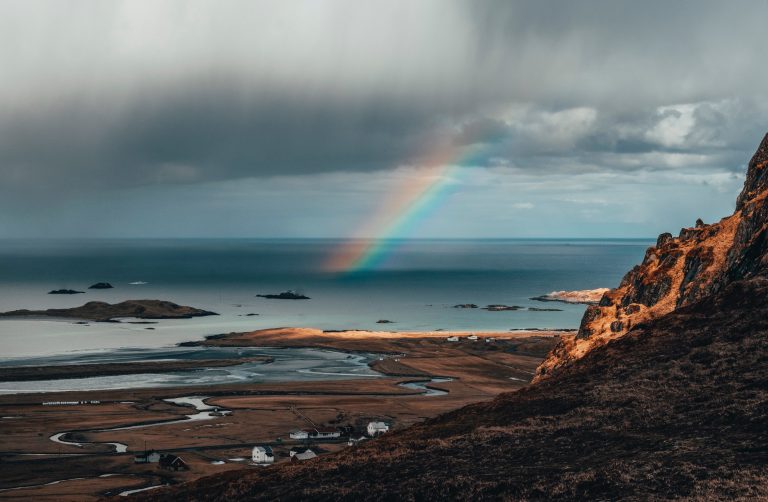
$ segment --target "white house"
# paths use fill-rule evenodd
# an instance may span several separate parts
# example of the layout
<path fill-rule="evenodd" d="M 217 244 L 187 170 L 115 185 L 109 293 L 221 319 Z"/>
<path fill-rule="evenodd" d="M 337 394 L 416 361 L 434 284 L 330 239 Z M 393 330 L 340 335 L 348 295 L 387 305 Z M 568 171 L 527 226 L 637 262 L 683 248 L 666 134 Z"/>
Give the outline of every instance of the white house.
<path fill-rule="evenodd" d="M 299 461 L 308 460 L 317 457 L 317 456 L 311 449 L 307 448 L 292 448 L 289 453 L 291 461 Z"/>
<path fill-rule="evenodd" d="M 478 340 L 478 336 L 474 334 L 470 334 L 467 338 L 469 340 L 476 341 Z"/>
<path fill-rule="evenodd" d="M 255 446 L 252 451 L 252 459 L 253 463 L 260 464 L 270 464 L 274 462 L 274 454 L 272 448 L 269 446 Z"/>
<path fill-rule="evenodd" d="M 457 336 L 451 336 L 446 338 L 446 340 L 449 342 L 457 342 L 459 341 L 459 337 Z"/>
<path fill-rule="evenodd" d="M 367 426 L 367 432 L 370 437 L 374 437 L 381 434 L 385 433 L 389 431 L 389 425 L 383 422 L 375 421 L 377 422 L 369 422 Z"/>
<path fill-rule="evenodd" d="M 309 437 L 309 433 L 305 430 L 294 430 L 289 433 L 289 437 L 292 439 L 302 440 L 310 438 Z"/>

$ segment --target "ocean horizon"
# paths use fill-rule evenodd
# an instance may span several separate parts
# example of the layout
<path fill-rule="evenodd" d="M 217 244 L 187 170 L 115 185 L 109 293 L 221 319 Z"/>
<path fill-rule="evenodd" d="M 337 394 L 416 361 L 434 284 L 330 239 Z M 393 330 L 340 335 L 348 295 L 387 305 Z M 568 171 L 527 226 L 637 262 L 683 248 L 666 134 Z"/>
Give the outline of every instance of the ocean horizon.
<path fill-rule="evenodd" d="M 448 331 L 505 331 L 519 329 L 570 329 L 578 327 L 585 305 L 540 302 L 529 299 L 552 291 L 615 287 L 627 269 L 641 261 L 650 239 L 393 239 L 384 259 L 372 270 L 328 271 L 324 267 L 330 257 L 349 242 L 341 239 L 243 239 L 71 239 L 61 240 L 17 239 L 0 241 L 0 311 L 75 307 L 90 301 L 117 302 L 130 299 L 158 299 L 218 312 L 218 316 L 178 320 L 162 320 L 152 325 L 99 323 L 77 324 L 72 320 L 0 320 L 0 334 L 4 341 L 4 359 L 130 348 L 161 348 L 215 334 L 286 326 L 319 328 L 327 330 Z M 465 303 L 518 305 L 522 310 L 494 312 L 485 310 L 453 308 Z M 281 292 L 289 289 L 309 296 L 311 300 L 269 300 L 255 295 Z M 87 287 L 98 282 L 109 282 L 115 288 L 95 291 Z M 49 295 L 53 289 L 76 289 L 84 294 Z M 554 308 L 558 311 L 532 311 L 528 307 Z"/>

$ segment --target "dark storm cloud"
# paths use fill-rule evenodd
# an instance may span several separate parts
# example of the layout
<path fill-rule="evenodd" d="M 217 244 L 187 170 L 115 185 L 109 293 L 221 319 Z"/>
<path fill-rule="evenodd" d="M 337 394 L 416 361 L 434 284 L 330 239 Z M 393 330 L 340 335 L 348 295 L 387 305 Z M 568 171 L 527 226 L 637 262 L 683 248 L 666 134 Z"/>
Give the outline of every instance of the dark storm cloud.
<path fill-rule="evenodd" d="M 765 128 L 767 66 L 761 63 L 766 2 L 524 2 L 355 2 L 342 0 L 327 2 L 85 2 L 64 5 L 56 2 L 7 2 L 0 6 L 0 48 L 5 74 L 0 86 L 0 169 L 6 190 L 21 198 L 42 188 L 84 190 L 105 187 L 198 182 L 280 174 L 307 174 L 334 171 L 372 171 L 417 162 L 430 144 L 448 138 L 459 144 L 486 144 L 484 163 L 503 162 L 536 172 L 582 168 L 612 170 L 674 167 L 682 159 L 663 154 L 706 154 L 708 162 L 693 156 L 690 166 L 725 162 L 734 169 Z"/>

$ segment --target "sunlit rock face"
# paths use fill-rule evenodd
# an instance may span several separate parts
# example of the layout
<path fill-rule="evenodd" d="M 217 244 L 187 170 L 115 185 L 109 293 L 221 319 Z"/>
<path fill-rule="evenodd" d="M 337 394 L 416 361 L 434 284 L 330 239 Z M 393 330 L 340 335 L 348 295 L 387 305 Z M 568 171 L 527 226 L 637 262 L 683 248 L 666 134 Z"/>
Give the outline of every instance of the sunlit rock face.
<path fill-rule="evenodd" d="M 737 200 L 735 213 L 715 223 L 707 224 L 698 219 L 693 227 L 681 229 L 677 238 L 666 232 L 659 236 L 656 245 L 648 248 L 642 263 L 636 266 L 625 275 L 618 287 L 605 293 L 598 304 L 587 308 L 576 336 L 564 339 L 548 356 L 538 369 L 535 381 L 543 378 L 584 355 L 592 349 L 624 335 L 638 325 L 682 307 L 699 301 L 722 290 L 733 281 L 764 275 L 768 268 L 768 202 L 768 178 L 764 175 L 768 167 L 768 133 L 749 163 L 744 187 Z"/>

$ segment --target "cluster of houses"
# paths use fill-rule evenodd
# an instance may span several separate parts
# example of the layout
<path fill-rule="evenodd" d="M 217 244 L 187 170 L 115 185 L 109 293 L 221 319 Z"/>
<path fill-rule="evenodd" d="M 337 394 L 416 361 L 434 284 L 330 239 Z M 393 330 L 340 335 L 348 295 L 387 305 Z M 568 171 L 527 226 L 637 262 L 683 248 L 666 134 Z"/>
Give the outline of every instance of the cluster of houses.
<path fill-rule="evenodd" d="M 334 428 L 325 428 L 313 427 L 315 428 L 298 429 L 294 430 L 289 433 L 289 437 L 294 440 L 338 439 L 343 434 L 341 430 Z M 271 446 L 267 445 L 258 445 L 253 447 L 251 457 L 252 463 L 259 465 L 269 465 L 275 463 L 275 454 Z M 297 447 L 292 447 L 289 453 L 290 461 L 294 462 L 308 460 L 317 457 L 317 453 L 308 447 Z M 366 431 L 368 437 L 376 437 L 389 431 L 389 425 L 381 421 L 372 421 L 367 424 Z M 344 429 L 345 434 L 349 434 L 348 445 L 353 446 L 358 443 L 367 439 L 365 435 L 358 438 L 353 438 L 351 427 Z"/>
<path fill-rule="evenodd" d="M 270 446 L 255 446 L 252 451 L 252 463 L 260 465 L 268 465 L 274 463 L 275 459 L 275 454 Z M 317 457 L 317 454 L 311 449 L 307 447 L 294 447 L 289 452 L 290 461 L 293 462 L 308 460 Z"/>
<path fill-rule="evenodd" d="M 134 464 L 149 464 L 156 463 L 162 469 L 174 471 L 184 471 L 189 470 L 189 466 L 181 457 L 168 453 L 163 453 L 153 450 L 145 451 L 134 456 Z M 342 430 L 335 428 L 328 428 L 315 427 L 311 428 L 292 430 L 289 435 L 291 439 L 298 440 L 337 439 L 341 437 Z M 251 459 L 254 464 L 261 465 L 267 465 L 275 463 L 275 453 L 270 445 L 258 445 L 253 447 Z M 307 460 L 317 457 L 317 453 L 308 447 L 301 447 L 295 446 L 289 452 L 290 461 L 294 462 Z M 389 424 L 381 421 L 370 421 L 365 428 L 368 437 L 376 437 L 389 431 Z M 349 435 L 348 445 L 352 446 L 366 439 L 365 435 L 355 439 L 352 434 L 352 427 L 342 428 L 345 435 Z"/>
<path fill-rule="evenodd" d="M 446 338 L 446 341 L 451 342 L 459 342 L 462 338 L 454 334 L 454 336 L 450 336 Z M 475 334 L 471 334 L 466 337 L 467 340 L 474 341 L 478 341 L 479 337 Z M 494 337 L 487 337 L 483 339 L 486 343 L 490 343 L 496 340 Z"/>

